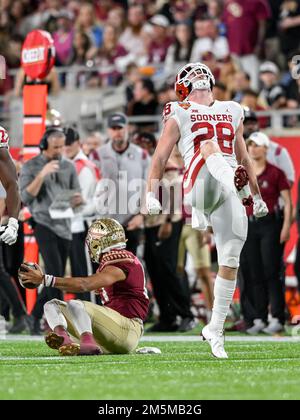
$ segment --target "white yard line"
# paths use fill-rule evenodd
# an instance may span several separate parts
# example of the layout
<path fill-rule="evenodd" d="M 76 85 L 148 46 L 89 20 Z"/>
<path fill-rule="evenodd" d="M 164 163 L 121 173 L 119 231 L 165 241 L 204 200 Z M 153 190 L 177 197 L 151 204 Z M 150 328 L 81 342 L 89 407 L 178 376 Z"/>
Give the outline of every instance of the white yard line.
<path fill-rule="evenodd" d="M 296 343 L 300 343 L 300 336 L 295 337 L 287 336 L 273 336 L 250 336 L 241 335 L 237 336 L 226 336 L 225 340 L 228 342 L 271 342 L 278 343 L 283 342 Z M 197 336 L 170 335 L 169 335 L 146 335 L 141 338 L 140 342 L 202 342 L 201 337 Z M 19 341 L 38 342 L 44 341 L 44 337 L 40 336 L 20 335 L 5 335 L 7 336 L 0 335 L 0 343 L 11 342 Z"/>
<path fill-rule="evenodd" d="M 300 342 L 300 336 L 296 337 L 279 337 L 257 336 L 225 336 L 225 341 L 230 342 L 292 342 Z M 152 342 L 200 342 L 202 341 L 201 337 L 197 336 L 147 336 L 142 337 L 141 341 L 147 342 L 151 341 Z"/>

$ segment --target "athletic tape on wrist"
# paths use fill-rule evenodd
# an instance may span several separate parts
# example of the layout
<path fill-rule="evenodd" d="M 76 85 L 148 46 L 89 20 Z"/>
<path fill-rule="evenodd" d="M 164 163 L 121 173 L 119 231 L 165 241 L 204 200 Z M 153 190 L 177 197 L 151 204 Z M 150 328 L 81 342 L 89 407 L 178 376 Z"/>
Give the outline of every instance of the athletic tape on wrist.
<path fill-rule="evenodd" d="M 46 287 L 53 287 L 55 286 L 56 278 L 55 276 L 46 274 L 43 277 L 43 285 Z"/>

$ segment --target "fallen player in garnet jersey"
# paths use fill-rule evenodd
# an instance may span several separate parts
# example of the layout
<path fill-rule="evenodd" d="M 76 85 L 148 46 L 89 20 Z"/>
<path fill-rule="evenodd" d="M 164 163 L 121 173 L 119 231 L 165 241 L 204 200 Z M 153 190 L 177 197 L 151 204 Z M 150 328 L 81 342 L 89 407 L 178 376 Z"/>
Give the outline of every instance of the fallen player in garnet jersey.
<path fill-rule="evenodd" d="M 54 299 L 44 304 L 44 313 L 51 330 L 45 338 L 47 345 L 52 348 L 58 350 L 61 355 L 71 356 L 76 355 L 123 354 L 132 352 L 136 349 L 143 332 L 143 324 L 148 312 L 149 300 L 145 284 L 144 270 L 138 258 L 125 249 L 126 241 L 124 229 L 115 219 L 101 219 L 94 222 L 89 229 L 86 240 L 91 258 L 95 262 L 100 263 L 97 273 L 87 277 L 63 278 L 55 277 L 50 274 L 44 274 L 39 265 L 31 266 L 22 263 L 19 272 L 19 280 L 24 287 L 31 288 L 42 284 L 46 287 L 54 287 L 66 292 L 75 292 L 94 291 L 100 295 L 103 306 L 80 300 L 71 300 L 67 302 Z"/>

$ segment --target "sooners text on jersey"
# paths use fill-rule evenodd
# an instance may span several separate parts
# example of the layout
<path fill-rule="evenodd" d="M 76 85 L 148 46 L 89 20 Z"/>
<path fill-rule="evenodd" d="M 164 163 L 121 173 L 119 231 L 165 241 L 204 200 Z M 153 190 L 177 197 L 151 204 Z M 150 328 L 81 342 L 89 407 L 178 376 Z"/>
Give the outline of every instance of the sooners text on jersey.
<path fill-rule="evenodd" d="M 242 108 L 238 103 L 231 101 L 219 101 L 215 100 L 211 106 L 202 105 L 191 101 L 177 102 L 171 102 L 165 105 L 163 116 L 165 122 L 170 118 L 174 118 L 177 123 L 181 135 L 178 144 L 178 148 L 184 159 L 185 167 L 188 168 L 194 155 L 199 152 L 201 143 L 207 140 L 211 140 L 218 143 L 222 153 L 229 164 L 233 167 L 237 166 L 236 158 L 234 150 L 237 129 L 243 117 L 243 112 Z"/>

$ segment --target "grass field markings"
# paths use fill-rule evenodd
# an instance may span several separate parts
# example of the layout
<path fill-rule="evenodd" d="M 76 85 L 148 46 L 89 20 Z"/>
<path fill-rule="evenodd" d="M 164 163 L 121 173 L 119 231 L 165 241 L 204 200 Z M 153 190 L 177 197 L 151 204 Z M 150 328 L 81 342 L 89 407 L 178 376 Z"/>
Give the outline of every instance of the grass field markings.
<path fill-rule="evenodd" d="M 67 362 L 64 366 L 71 365 L 75 365 L 79 366 L 82 361 L 85 365 L 89 364 L 106 365 L 129 365 L 131 364 L 137 366 L 139 361 L 145 368 L 148 364 L 152 368 L 154 368 L 153 359 L 149 360 L 145 359 L 140 360 L 136 359 L 128 360 L 104 360 L 105 356 L 100 356 L 101 358 L 94 356 L 94 357 L 88 356 L 89 363 L 87 363 L 87 357 L 73 358 L 69 359 L 69 358 L 57 356 L 57 357 L 48 356 L 44 357 L 34 356 L 22 357 L 6 356 L 0 357 L 0 361 L 7 362 L 23 362 L 38 361 L 45 362 L 40 365 L 41 368 L 47 365 L 52 366 L 56 366 L 51 363 L 47 363 L 48 361 Z M 173 360 L 170 358 L 175 356 L 171 353 L 169 356 L 165 354 L 163 360 L 161 355 L 156 355 L 155 363 L 160 364 L 170 364 L 170 365 L 194 363 L 194 364 L 203 363 L 221 363 L 224 365 L 232 363 L 249 363 L 254 364 L 267 362 L 277 362 L 279 363 L 291 361 L 290 362 L 300 361 L 300 357 L 258 357 L 252 358 L 249 354 L 249 358 L 239 358 L 233 357 L 226 360 L 216 360 L 211 354 L 205 354 L 203 359 L 194 359 L 200 354 L 196 353 L 191 354 L 189 353 L 182 354 L 184 355 L 193 356 L 193 358 L 187 358 L 179 360 Z M 30 366 L 30 364 L 19 363 L 3 363 L 2 366 L 13 366 L 11 367 L 20 366 Z M 135 356 L 139 358 L 141 356 L 137 355 Z"/>
<path fill-rule="evenodd" d="M 117 355 L 108 354 L 99 357 L 105 358 L 110 357 L 114 358 L 123 357 L 136 357 L 142 360 L 152 359 L 154 357 L 173 356 L 187 355 L 192 356 L 202 354 L 209 354 L 210 352 L 208 346 L 204 347 L 205 346 L 194 349 L 181 351 L 181 350 L 177 348 L 173 352 L 170 348 L 166 350 L 162 349 L 162 353 L 157 355 L 155 354 L 138 354 Z M 252 354 L 257 354 L 261 356 L 262 351 L 265 355 L 274 353 L 274 348 L 264 348 L 263 345 L 247 346 L 242 346 L 245 348 L 238 349 L 229 345 L 227 345 L 228 351 L 233 352 L 240 355 L 248 355 L 251 357 Z M 0 360 L 6 360 L 6 358 L 11 358 L 20 359 L 24 358 L 37 357 L 41 359 L 51 358 L 57 360 L 70 360 L 70 358 L 62 357 L 58 355 L 56 357 L 53 352 L 53 355 L 49 354 L 40 354 L 36 356 L 29 355 L 27 356 L 21 355 L 23 356 L 7 354 L 0 355 Z M 275 350 L 279 353 L 285 353 L 285 348 L 278 348 Z M 12 352 L 8 349 L 2 353 Z M 20 350 L 16 351 L 13 353 L 20 353 Z M 298 359 L 298 356 L 294 357 Z"/>
<path fill-rule="evenodd" d="M 226 335 L 224 339 L 228 342 L 246 342 L 281 343 L 296 343 L 300 343 L 300 337 L 284 336 L 274 337 L 259 335 L 259 336 L 235 335 Z M 148 341 L 157 342 L 202 342 L 200 335 L 146 335 L 141 338 L 140 342 L 150 342 Z M 11 341 L 12 342 L 22 342 L 27 341 L 36 342 L 40 342 L 44 341 L 44 337 L 39 336 L 17 335 L 7 335 L 4 339 L 0 339 L 0 344 Z"/>
<path fill-rule="evenodd" d="M 258 336 L 231 336 L 225 335 L 225 342 L 247 342 L 280 343 L 296 343 L 300 343 L 300 339 L 289 336 L 280 337 Z M 152 335 L 150 336 L 143 336 L 140 342 L 146 342 L 150 341 L 157 342 L 203 342 L 200 336 L 156 336 Z"/>

